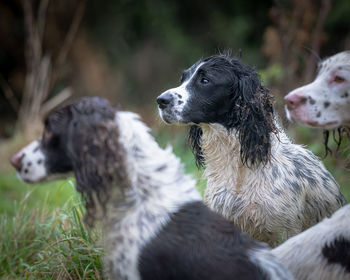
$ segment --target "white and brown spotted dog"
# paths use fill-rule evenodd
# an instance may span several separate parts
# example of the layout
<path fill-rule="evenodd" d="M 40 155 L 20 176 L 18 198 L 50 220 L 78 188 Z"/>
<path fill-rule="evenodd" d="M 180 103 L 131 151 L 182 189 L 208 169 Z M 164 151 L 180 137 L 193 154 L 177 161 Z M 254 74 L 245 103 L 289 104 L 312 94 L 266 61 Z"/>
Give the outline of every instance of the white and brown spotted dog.
<path fill-rule="evenodd" d="M 273 255 L 267 245 L 256 241 L 240 231 L 232 222 L 228 221 L 204 205 L 191 177 L 185 174 L 179 159 L 173 154 L 170 148 L 164 149 L 160 148 L 145 125 L 136 114 L 116 110 L 106 100 L 99 98 L 85 98 L 51 113 L 45 123 L 45 128 L 42 139 L 27 146 L 14 156 L 12 160 L 20 178 L 27 182 L 32 183 L 44 180 L 52 174 L 59 174 L 73 171 L 76 178 L 77 189 L 85 200 L 87 213 L 84 219 L 91 224 L 101 220 L 106 231 L 105 250 L 105 258 L 109 279 L 128 280 L 201 280 L 239 279 L 243 280 L 264 279 L 293 279 L 292 275 L 279 262 Z"/>
<path fill-rule="evenodd" d="M 289 237 L 296 235 L 324 218 L 330 216 L 346 202 L 340 191 L 339 186 L 317 157 L 300 145 L 293 144 L 278 124 L 268 89 L 262 86 L 256 71 L 239 60 L 225 55 L 217 55 L 200 60 L 183 72 L 180 86 L 167 90 L 157 98 L 161 118 L 168 124 L 191 124 L 190 139 L 198 165 L 205 165 L 205 175 L 207 179 L 207 186 L 205 192 L 205 203 L 211 208 L 234 222 L 244 231 L 248 233 L 256 239 L 267 242 L 274 246 Z"/>
<path fill-rule="evenodd" d="M 344 51 L 324 60 L 319 64 L 317 76 L 313 82 L 298 88 L 286 95 L 284 99 L 286 104 L 285 107 L 287 116 L 290 121 L 294 121 L 305 126 L 316 127 L 331 130 L 341 126 L 346 127 L 350 127 L 350 51 Z"/>

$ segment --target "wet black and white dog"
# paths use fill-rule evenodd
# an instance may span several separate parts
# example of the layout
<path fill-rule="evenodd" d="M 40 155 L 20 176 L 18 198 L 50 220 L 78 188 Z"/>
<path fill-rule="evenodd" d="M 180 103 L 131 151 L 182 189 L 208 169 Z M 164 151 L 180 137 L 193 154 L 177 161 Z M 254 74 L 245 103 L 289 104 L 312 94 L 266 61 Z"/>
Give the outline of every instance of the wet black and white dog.
<path fill-rule="evenodd" d="M 199 61 L 183 72 L 180 86 L 166 91 L 157 98 L 161 119 L 170 124 L 186 124 L 193 125 L 190 130 L 190 139 L 198 165 L 204 164 L 207 183 L 205 194 L 205 203 L 217 212 L 222 214 L 256 239 L 267 242 L 274 246 L 286 238 L 297 234 L 331 214 L 343 205 L 345 201 L 336 182 L 317 157 L 303 147 L 293 144 L 279 125 L 273 107 L 271 97 L 267 89 L 261 85 L 258 75 L 254 69 L 245 65 L 238 59 L 223 55 L 216 55 Z"/>
<path fill-rule="evenodd" d="M 77 187 L 85 200 L 87 212 L 85 219 L 90 225 L 102 220 L 106 231 L 105 249 L 106 261 L 110 279 L 127 279 L 131 280 L 144 279 L 182 279 L 292 279 L 291 274 L 283 268 L 264 243 L 256 242 L 236 228 L 233 224 L 204 206 L 196 189 L 194 180 L 185 174 L 182 165 L 169 148 L 161 149 L 150 134 L 148 128 L 141 122 L 136 114 L 115 110 L 106 100 L 98 98 L 85 98 L 50 114 L 46 122 L 42 139 L 32 143 L 13 156 L 12 163 L 16 168 L 20 178 L 29 183 L 45 180 L 52 174 L 74 171 Z"/>

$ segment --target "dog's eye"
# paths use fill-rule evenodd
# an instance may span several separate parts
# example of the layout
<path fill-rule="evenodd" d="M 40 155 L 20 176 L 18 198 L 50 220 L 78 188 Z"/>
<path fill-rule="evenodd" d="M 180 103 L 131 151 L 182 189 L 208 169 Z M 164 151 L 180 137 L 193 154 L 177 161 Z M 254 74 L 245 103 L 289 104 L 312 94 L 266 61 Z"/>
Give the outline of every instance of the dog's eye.
<path fill-rule="evenodd" d="M 208 84 L 209 82 L 209 80 L 205 78 L 203 78 L 199 81 L 203 84 Z"/>
<path fill-rule="evenodd" d="M 335 76 L 334 81 L 334 82 L 339 83 L 341 83 L 345 81 L 345 79 L 343 77 L 339 76 Z"/>

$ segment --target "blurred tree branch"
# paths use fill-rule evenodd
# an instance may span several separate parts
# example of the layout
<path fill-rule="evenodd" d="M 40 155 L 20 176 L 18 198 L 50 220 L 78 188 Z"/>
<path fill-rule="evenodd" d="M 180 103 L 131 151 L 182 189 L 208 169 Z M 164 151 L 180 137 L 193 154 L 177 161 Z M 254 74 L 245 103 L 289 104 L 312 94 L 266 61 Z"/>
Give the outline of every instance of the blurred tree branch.
<path fill-rule="evenodd" d="M 321 6 L 319 12 L 315 28 L 314 29 L 311 41 L 311 50 L 318 55 L 319 55 L 321 45 L 321 41 L 323 33 L 324 25 L 326 18 L 331 8 L 331 0 L 322 0 Z M 311 53 L 308 58 L 306 65 L 305 76 L 304 82 L 309 82 L 312 78 L 317 65 L 313 53 Z"/>
<path fill-rule="evenodd" d="M 68 53 L 71 48 L 73 42 L 84 14 L 85 6 L 86 5 L 85 0 L 80 0 L 71 24 L 66 36 L 63 44 L 60 50 L 55 63 L 55 68 L 57 71 L 53 73 L 53 77 L 52 81 L 53 83 L 56 81 L 57 75 L 60 70 L 62 66 L 66 60 Z"/>
<path fill-rule="evenodd" d="M 294 0 L 288 1 L 274 0 L 274 5 L 270 10 L 270 16 L 273 22 L 272 26 L 268 27 L 265 33 L 265 41 L 262 49 L 266 56 L 271 60 L 270 62 L 282 65 L 285 78 L 281 80 L 280 88 L 283 88 L 283 95 L 287 94 L 291 89 L 295 88 L 298 84 L 310 82 L 314 74 L 319 54 L 321 47 L 325 40 L 324 26 L 327 16 L 331 10 L 332 0 L 320 0 L 314 1 Z M 310 51 L 306 53 L 305 49 Z M 318 13 L 313 12 L 318 10 Z"/>
<path fill-rule="evenodd" d="M 25 31 L 25 45 L 26 75 L 21 104 L 18 115 L 17 128 L 24 132 L 25 137 L 31 138 L 36 134 L 35 127 L 40 126 L 43 113 L 47 111 L 47 108 L 53 108 L 71 96 L 71 90 L 64 90 L 56 95 L 60 97 L 51 100 L 47 100 L 50 92 L 56 81 L 62 67 L 65 62 L 73 41 L 76 36 L 80 23 L 84 13 L 85 5 L 85 0 L 80 0 L 77 7 L 68 31 L 55 63 L 53 63 L 49 52 L 43 52 L 43 44 L 46 25 L 46 16 L 49 3 L 49 0 L 41 0 L 38 7 L 37 18 L 34 17 L 33 4 L 33 0 L 23 0 L 23 7 Z"/>
<path fill-rule="evenodd" d="M 8 83 L 2 75 L 0 73 L 0 85 L 3 91 L 5 96 L 9 102 L 13 110 L 17 113 L 18 113 L 20 106 L 20 104 L 14 93 L 12 89 Z"/>

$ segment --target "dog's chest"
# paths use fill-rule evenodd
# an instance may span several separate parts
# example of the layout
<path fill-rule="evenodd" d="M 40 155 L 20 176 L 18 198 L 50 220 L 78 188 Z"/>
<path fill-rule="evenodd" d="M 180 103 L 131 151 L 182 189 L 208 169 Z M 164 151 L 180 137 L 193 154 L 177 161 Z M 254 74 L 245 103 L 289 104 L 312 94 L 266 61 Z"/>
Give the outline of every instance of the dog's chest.
<path fill-rule="evenodd" d="M 205 194 L 205 203 L 212 209 L 232 221 L 243 231 L 247 233 L 256 239 L 267 242 L 271 245 L 275 245 L 275 240 L 282 238 L 278 235 L 285 235 L 287 231 L 293 234 L 301 225 L 294 219 L 296 206 L 289 207 L 289 212 L 282 208 L 281 198 L 283 201 L 283 196 L 278 196 L 273 193 L 274 189 L 265 188 L 261 185 L 247 184 L 243 184 L 238 191 L 232 186 L 218 186 L 209 182 Z"/>
<path fill-rule="evenodd" d="M 251 186 L 244 184 L 239 186 L 237 190 L 234 185 L 226 185 L 218 187 L 217 188 L 217 184 L 208 180 L 208 183 L 205 194 L 205 201 L 212 209 L 219 210 L 226 217 L 231 220 L 235 220 L 243 216 L 252 219 L 256 216 L 261 216 L 265 210 L 261 206 L 264 200 L 268 199 L 265 193 L 258 189 Z"/>

